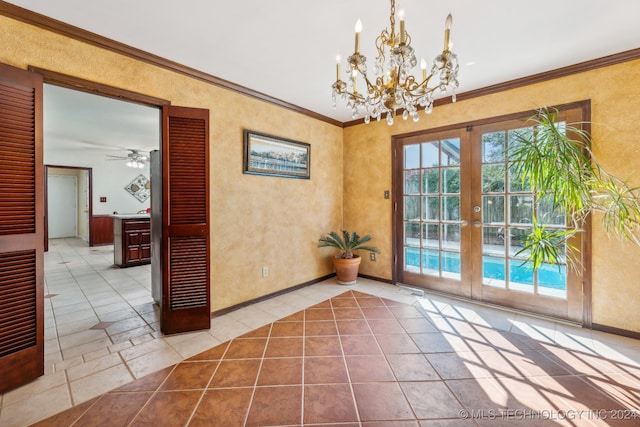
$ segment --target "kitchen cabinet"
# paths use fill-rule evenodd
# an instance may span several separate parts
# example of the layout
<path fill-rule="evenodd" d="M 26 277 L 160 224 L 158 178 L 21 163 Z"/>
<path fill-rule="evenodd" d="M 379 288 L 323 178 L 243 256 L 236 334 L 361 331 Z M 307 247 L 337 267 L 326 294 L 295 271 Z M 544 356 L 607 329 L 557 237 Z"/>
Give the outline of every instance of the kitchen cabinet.
<path fill-rule="evenodd" d="M 150 219 L 148 214 L 133 214 L 131 215 L 114 215 L 114 264 L 120 267 L 126 267 L 151 263 L 151 240 Z"/>

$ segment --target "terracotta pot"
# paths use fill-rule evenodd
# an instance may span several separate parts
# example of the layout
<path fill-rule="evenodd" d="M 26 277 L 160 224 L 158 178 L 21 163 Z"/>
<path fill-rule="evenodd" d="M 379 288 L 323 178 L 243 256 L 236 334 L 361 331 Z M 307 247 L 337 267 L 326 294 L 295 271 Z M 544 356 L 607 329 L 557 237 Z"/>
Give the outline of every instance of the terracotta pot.
<path fill-rule="evenodd" d="M 344 285 L 348 285 L 355 284 L 357 280 L 358 273 L 359 267 L 361 260 L 360 256 L 354 254 L 354 257 L 350 259 L 345 259 L 337 257 L 333 257 L 333 262 L 336 273 L 338 283 Z"/>

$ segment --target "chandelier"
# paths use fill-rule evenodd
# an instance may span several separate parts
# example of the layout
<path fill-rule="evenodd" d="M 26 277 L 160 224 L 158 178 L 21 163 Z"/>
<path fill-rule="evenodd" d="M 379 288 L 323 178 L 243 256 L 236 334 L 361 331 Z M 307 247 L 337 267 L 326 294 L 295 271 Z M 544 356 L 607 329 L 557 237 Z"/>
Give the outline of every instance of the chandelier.
<path fill-rule="evenodd" d="M 374 68 L 374 77 L 370 78 L 367 74 L 366 58 L 359 51 L 362 22 L 358 19 L 355 29 L 355 51 L 347 60 L 347 83 L 340 79 L 340 57 L 337 57 L 336 72 L 336 81 L 332 86 L 333 107 L 336 108 L 336 99 L 338 95 L 345 99 L 354 119 L 364 115 L 364 122 L 369 123 L 372 118 L 379 120 L 385 115 L 388 124 L 393 125 L 396 110 L 403 110 L 402 116 L 405 121 L 410 117 L 415 121 L 419 120 L 418 109 L 424 109 L 425 113 L 431 113 L 435 95 L 451 91 L 452 101 L 456 102 L 455 90 L 459 85 L 457 78 L 459 66 L 456 54 L 451 51 L 450 32 L 452 16 L 448 15 L 445 23 L 443 52 L 434 59 L 429 75 L 427 75 L 427 62 L 421 59 L 422 76 L 419 80 L 409 73 L 417 64 L 415 53 L 411 45 L 411 38 L 405 29 L 404 15 L 401 10 L 398 15 L 400 19 L 399 32 L 395 32 L 395 0 L 391 0 L 390 31 L 385 28 L 376 39 L 377 56 Z M 364 93 L 358 92 L 358 79 L 365 82 Z M 429 86 L 432 79 L 437 80 L 433 85 Z"/>

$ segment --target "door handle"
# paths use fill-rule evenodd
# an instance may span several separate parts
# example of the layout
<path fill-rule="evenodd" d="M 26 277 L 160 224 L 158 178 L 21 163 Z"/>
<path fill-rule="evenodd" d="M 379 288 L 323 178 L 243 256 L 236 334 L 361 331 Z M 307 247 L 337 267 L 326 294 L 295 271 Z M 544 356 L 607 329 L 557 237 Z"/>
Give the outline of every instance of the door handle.
<path fill-rule="evenodd" d="M 482 222 L 478 220 L 474 220 L 476 221 L 473 221 L 473 226 L 476 227 L 480 227 L 482 226 Z"/>
<path fill-rule="evenodd" d="M 468 225 L 468 221 L 464 220 L 461 220 L 460 223 L 460 227 L 464 227 Z"/>

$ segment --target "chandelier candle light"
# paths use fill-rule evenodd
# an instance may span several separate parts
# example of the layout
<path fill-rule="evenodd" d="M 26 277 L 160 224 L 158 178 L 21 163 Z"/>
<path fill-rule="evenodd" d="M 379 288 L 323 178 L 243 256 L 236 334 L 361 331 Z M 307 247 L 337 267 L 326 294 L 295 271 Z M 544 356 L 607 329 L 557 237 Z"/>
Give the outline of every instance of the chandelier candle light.
<path fill-rule="evenodd" d="M 385 28 L 376 39 L 377 56 L 374 69 L 374 77 L 371 81 L 367 75 L 366 57 L 360 53 L 360 34 L 362 30 L 362 23 L 359 18 L 355 27 L 355 51 L 347 60 L 347 82 L 340 80 L 340 57 L 336 57 L 336 81 L 332 86 L 333 107 L 336 108 L 336 99 L 339 94 L 345 100 L 354 120 L 364 114 L 364 122 L 369 123 L 372 118 L 379 120 L 384 114 L 389 125 L 393 124 L 396 110 L 403 110 L 402 116 L 405 121 L 410 115 L 415 122 L 419 120 L 418 108 L 423 108 L 427 114 L 432 112 L 435 93 L 451 92 L 452 102 L 456 101 L 455 90 L 459 85 L 457 78 L 459 69 L 457 55 L 451 51 L 450 32 L 452 21 L 451 13 L 447 16 L 445 24 L 443 52 L 435 58 L 429 75 L 427 75 L 427 63 L 423 58 L 420 62 L 422 73 L 421 82 L 409 73 L 417 64 L 415 53 L 411 45 L 411 38 L 405 29 L 404 12 L 399 10 L 400 27 L 397 35 L 395 31 L 395 0 L 391 0 L 390 31 Z M 364 80 L 366 87 L 365 93 L 358 93 L 358 78 Z M 430 87 L 429 82 L 433 77 L 440 79 L 438 83 Z"/>

